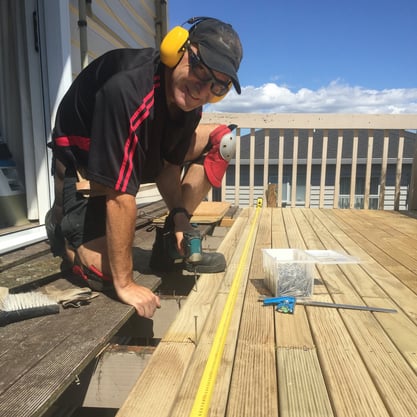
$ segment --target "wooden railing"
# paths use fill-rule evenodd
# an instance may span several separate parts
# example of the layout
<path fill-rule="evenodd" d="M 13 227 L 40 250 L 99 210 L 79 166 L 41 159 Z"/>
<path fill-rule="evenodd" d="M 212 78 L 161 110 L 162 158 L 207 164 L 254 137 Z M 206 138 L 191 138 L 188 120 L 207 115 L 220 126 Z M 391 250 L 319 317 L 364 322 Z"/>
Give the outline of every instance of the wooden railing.
<path fill-rule="evenodd" d="M 261 114 L 205 113 L 201 123 L 237 124 L 236 157 L 231 162 L 222 184 L 220 195 L 216 197 L 214 191 L 209 198 L 230 201 L 239 206 L 252 205 L 259 196 L 265 197 L 265 192 L 276 192 L 276 206 L 284 206 L 365 208 L 392 209 L 396 210 L 417 209 L 417 194 L 414 190 L 417 183 L 417 164 L 415 155 L 417 120 L 416 114 L 398 115 L 318 114 Z"/>

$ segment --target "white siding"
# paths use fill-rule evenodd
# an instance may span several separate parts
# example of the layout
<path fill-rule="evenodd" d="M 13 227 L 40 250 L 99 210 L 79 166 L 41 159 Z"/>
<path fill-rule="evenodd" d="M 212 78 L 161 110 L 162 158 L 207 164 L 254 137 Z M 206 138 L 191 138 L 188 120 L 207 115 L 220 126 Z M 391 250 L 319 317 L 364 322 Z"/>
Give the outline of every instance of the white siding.
<path fill-rule="evenodd" d="M 324 208 L 333 208 L 333 202 L 335 186 L 325 186 L 324 197 Z M 310 207 L 313 208 L 317 208 L 319 207 L 320 199 L 320 187 L 318 186 L 313 186 L 311 187 L 310 198 Z"/>
<path fill-rule="evenodd" d="M 385 193 L 384 204 L 384 209 L 387 210 L 394 210 L 395 194 L 395 187 L 386 187 Z M 408 193 L 408 187 L 406 186 L 401 186 L 400 189 L 399 210 L 407 210 L 408 208 L 408 197 L 407 199 Z"/>
<path fill-rule="evenodd" d="M 239 186 L 239 201 L 237 205 L 240 207 L 256 206 L 257 198 L 264 198 L 264 204 L 266 204 L 265 192 L 262 186 L 254 186 L 253 195 L 254 195 L 253 200 L 250 205 L 249 198 L 249 186 Z M 226 186 L 226 196 L 225 201 L 235 204 L 235 186 Z"/>
<path fill-rule="evenodd" d="M 88 62 L 90 62 L 107 51 L 118 48 L 132 47 L 132 48 L 155 47 L 156 32 L 155 28 L 156 12 L 154 0 L 136 1 L 138 0 L 126 0 L 114 1 L 94 0 L 91 4 L 91 12 L 87 12 L 87 40 Z M 69 4 L 70 16 L 72 73 L 74 78 L 79 73 L 81 68 L 80 47 L 80 39 L 78 23 L 79 19 L 78 4 L 78 0 L 70 0 Z"/>

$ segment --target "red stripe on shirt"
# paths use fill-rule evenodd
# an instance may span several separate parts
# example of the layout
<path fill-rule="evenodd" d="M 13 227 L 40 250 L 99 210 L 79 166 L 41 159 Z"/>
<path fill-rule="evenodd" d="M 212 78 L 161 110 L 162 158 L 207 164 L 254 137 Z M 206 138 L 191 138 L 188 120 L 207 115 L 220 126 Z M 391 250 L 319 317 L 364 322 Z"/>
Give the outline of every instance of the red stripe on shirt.
<path fill-rule="evenodd" d="M 134 113 L 130 120 L 130 130 L 128 138 L 125 143 L 123 160 L 119 172 L 119 176 L 115 186 L 115 189 L 122 192 L 126 192 L 127 186 L 133 170 L 134 165 L 133 162 L 133 156 L 135 153 L 139 140 L 136 134 L 136 131 L 144 120 L 149 116 L 150 110 L 153 106 L 154 102 L 154 90 L 152 90 L 144 99 L 142 103 Z"/>
<path fill-rule="evenodd" d="M 85 151 L 89 151 L 90 145 L 90 138 L 83 137 L 79 136 L 63 136 L 55 138 L 54 139 L 54 143 L 58 146 L 64 147 L 75 146 Z"/>

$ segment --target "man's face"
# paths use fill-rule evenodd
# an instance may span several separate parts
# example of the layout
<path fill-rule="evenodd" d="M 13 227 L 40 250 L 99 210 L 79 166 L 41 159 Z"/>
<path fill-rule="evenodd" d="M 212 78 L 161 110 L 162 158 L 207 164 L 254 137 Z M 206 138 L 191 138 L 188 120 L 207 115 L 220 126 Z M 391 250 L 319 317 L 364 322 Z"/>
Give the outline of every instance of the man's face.
<path fill-rule="evenodd" d="M 225 86 L 225 93 L 227 93 L 230 80 L 228 76 L 222 73 L 211 70 L 198 60 L 197 49 L 195 46 L 191 46 L 185 52 L 181 60 L 172 72 L 171 83 L 168 87 L 169 88 L 168 101 L 176 104 L 182 111 L 190 111 L 207 103 L 216 96 L 212 91 L 217 92 Z"/>

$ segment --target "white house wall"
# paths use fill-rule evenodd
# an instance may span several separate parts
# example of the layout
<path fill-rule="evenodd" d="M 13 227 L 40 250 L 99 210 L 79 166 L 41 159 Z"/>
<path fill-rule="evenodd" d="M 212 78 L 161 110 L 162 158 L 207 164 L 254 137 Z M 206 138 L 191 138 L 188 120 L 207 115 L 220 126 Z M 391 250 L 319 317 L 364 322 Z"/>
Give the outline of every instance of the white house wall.
<path fill-rule="evenodd" d="M 157 18 L 157 11 L 155 5 L 155 0 L 125 0 L 115 1 L 93 0 L 89 9 L 87 4 L 87 47 L 88 63 L 107 51 L 119 48 L 132 48 L 155 47 L 156 43 L 156 33 L 155 22 Z M 74 77 L 81 71 L 80 44 L 80 30 L 78 24 L 80 18 L 78 6 L 78 0 L 70 0 L 69 4 L 70 18 L 72 72 Z"/>
<path fill-rule="evenodd" d="M 15 27 L 18 35 L 12 33 L 2 37 L 2 41 L 8 42 L 8 48 L 15 48 L 20 55 L 26 54 L 27 64 L 16 64 L 14 73 L 19 74 L 23 68 L 31 73 L 25 75 L 29 85 L 20 84 L 21 91 L 30 97 L 25 103 L 26 108 L 14 112 L 7 121 L 2 119 L 3 136 L 15 156 L 20 176 L 25 182 L 27 206 L 24 211 L 35 234 L 26 229 L 16 234 L 12 224 L 1 228 L 0 243 L 0 254 L 45 238 L 44 217 L 54 198 L 50 170 L 51 154 L 46 145 L 50 138 L 58 105 L 74 78 L 81 70 L 80 34 L 78 5 L 86 5 L 87 38 L 86 47 L 88 62 L 111 49 L 127 47 L 135 48 L 154 47 L 159 43 L 167 28 L 167 3 L 159 0 L 93 0 L 89 2 L 79 0 L 9 0 L 8 4 L 21 8 L 21 12 L 15 16 L 7 15 L 10 21 L 10 27 Z M 24 131 L 14 137 L 6 132 L 5 126 L 16 125 L 15 132 Z M 15 122 L 13 118 L 13 114 L 23 114 L 26 119 Z M 28 35 L 25 45 L 15 46 L 17 41 L 23 39 L 24 34 Z M 27 19 L 25 23 L 18 20 L 23 16 Z M 19 90 L 11 96 L 19 97 Z M 23 127 L 26 120 L 31 126 Z M 6 97 L 11 95 L 4 91 Z"/>

